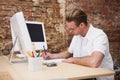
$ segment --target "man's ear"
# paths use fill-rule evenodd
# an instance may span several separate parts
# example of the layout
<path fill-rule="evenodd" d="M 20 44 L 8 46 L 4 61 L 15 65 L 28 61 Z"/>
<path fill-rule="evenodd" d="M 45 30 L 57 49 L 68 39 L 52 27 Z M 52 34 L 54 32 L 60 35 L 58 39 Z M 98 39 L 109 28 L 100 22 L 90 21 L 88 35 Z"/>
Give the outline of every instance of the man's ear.
<path fill-rule="evenodd" d="M 84 22 L 80 23 L 79 27 L 82 28 L 84 28 L 85 24 L 83 23 Z"/>

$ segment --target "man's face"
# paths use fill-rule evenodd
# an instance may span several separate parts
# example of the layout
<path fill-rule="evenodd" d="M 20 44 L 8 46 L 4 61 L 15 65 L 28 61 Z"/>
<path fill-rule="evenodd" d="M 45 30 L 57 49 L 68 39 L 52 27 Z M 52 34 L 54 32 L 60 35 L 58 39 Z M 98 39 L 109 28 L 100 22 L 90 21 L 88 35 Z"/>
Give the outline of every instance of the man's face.
<path fill-rule="evenodd" d="M 79 35 L 80 27 L 78 25 L 77 27 L 74 21 L 70 21 L 72 22 L 66 22 L 66 27 L 65 27 L 68 32 L 73 35 Z"/>

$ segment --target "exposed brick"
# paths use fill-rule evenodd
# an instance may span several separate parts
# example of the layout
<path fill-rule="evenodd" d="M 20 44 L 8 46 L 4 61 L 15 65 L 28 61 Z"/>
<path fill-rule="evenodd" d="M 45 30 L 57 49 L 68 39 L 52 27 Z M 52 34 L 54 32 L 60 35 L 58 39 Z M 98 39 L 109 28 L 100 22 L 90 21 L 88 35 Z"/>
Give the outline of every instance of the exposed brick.
<path fill-rule="evenodd" d="M 3 40 L 4 42 L 1 41 L 0 43 L 0 45 L 1 43 L 0 48 L 3 48 L 7 46 L 2 44 L 7 43 L 5 44 L 9 43 L 11 40 L 10 24 L 9 20 L 11 16 L 17 12 L 18 12 L 22 11 L 24 14 L 25 20 L 33 21 L 37 21 L 44 22 L 46 34 L 47 36 L 47 42 L 51 44 L 47 44 L 49 45 L 47 46 L 52 45 L 52 47 L 50 47 L 49 46 L 48 51 L 52 52 L 52 51 L 56 52 L 60 51 L 64 49 L 66 45 L 64 45 L 68 43 L 62 41 L 64 40 L 62 39 L 63 40 L 59 40 L 56 38 L 53 37 L 60 35 L 59 36 L 65 40 L 68 38 L 64 37 L 62 33 L 60 33 L 59 29 L 55 28 L 57 24 L 57 27 L 62 27 L 57 23 L 62 23 L 63 17 L 59 17 L 63 15 L 60 15 L 60 11 L 59 2 L 58 4 L 57 0 L 43 0 L 36 2 L 35 2 L 31 0 L 11 0 L 13 1 L 8 0 L 4 1 L 4 0 L 2 1 L 0 0 L 0 22 L 1 20 L 0 27 L 0 40 Z M 9 51 L 5 48 L 4 53 L 5 51 L 5 54 Z M 59 45 L 57 47 L 56 44 L 57 42 Z M 55 32 L 53 35 L 53 31 L 55 31 Z M 63 42 L 64 44 L 59 44 Z"/>
<path fill-rule="evenodd" d="M 7 43 L 11 41 L 10 23 L 9 22 L 10 17 L 17 12 L 22 11 L 23 11 L 24 15 L 26 20 L 35 21 L 39 21 L 44 22 L 47 39 L 48 45 L 48 51 L 52 52 L 58 52 L 64 50 L 68 46 L 70 42 L 72 37 L 69 33 L 65 32 L 64 35 L 60 32 L 60 28 L 58 27 L 64 27 L 59 24 L 63 24 L 64 26 L 64 15 L 63 17 L 60 13 L 60 4 L 56 1 L 58 0 L 38 0 L 38 2 L 34 2 L 33 0 L 0 0 L 0 48 L 1 48 L 5 47 L 4 43 Z M 117 58 L 120 64 L 120 58 L 119 60 L 120 54 L 120 14 L 119 16 L 120 10 L 120 1 L 118 0 L 78 0 L 66 0 L 66 6 L 64 6 L 68 9 L 71 9 L 75 7 L 77 7 L 81 9 L 87 13 L 90 24 L 91 23 L 95 26 L 102 29 L 107 33 L 109 41 L 110 41 L 110 51 L 113 57 Z M 60 38 L 56 38 L 55 36 L 60 36 Z M 6 50 L 5 52 L 7 52 Z M 59 45 L 56 45 L 57 44 Z"/>

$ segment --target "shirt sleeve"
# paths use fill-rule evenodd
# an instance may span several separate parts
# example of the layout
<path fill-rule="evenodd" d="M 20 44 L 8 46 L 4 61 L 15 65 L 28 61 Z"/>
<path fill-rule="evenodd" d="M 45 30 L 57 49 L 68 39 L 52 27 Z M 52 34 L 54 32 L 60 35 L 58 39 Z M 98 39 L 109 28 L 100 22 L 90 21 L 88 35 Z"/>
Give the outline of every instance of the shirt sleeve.
<path fill-rule="evenodd" d="M 105 33 L 101 33 L 103 34 L 99 34 L 95 39 L 93 42 L 93 53 L 95 51 L 99 51 L 103 53 L 105 56 L 106 51 L 110 50 L 109 49 L 109 46 L 107 37 Z"/>
<path fill-rule="evenodd" d="M 75 46 L 76 39 L 75 35 L 72 39 L 72 40 L 68 49 L 68 50 L 72 55 L 73 53 L 74 48 Z"/>

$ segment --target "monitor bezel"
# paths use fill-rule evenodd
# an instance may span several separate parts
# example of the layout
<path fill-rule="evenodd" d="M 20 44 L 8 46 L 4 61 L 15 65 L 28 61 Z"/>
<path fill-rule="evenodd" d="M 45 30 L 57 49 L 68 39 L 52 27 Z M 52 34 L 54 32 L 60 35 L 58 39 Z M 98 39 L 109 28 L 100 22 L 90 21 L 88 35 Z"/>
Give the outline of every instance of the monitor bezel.
<path fill-rule="evenodd" d="M 47 48 L 48 50 L 47 44 L 46 35 L 45 34 L 45 30 L 44 23 L 43 22 L 31 21 L 25 21 L 26 23 L 26 25 L 30 23 L 31 24 L 38 24 L 42 25 L 43 36 L 44 38 L 44 42 L 34 42 L 30 41 L 33 42 L 31 43 L 35 45 L 35 49 L 38 50 L 43 49 L 41 50 L 45 49 L 42 47 L 44 46 L 46 50 Z M 27 27 L 29 27 L 28 25 Z M 29 32 L 29 31 L 28 30 L 28 32 Z M 30 38 L 31 40 L 31 37 Z"/>

